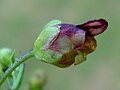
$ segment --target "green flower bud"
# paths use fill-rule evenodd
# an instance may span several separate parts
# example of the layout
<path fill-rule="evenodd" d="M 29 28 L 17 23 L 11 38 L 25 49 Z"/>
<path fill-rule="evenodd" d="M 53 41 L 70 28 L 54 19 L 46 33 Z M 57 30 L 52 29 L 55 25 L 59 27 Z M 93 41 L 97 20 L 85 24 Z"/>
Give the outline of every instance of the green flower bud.
<path fill-rule="evenodd" d="M 12 49 L 6 48 L 4 48 L 0 50 L 0 62 L 3 68 L 3 70 L 5 70 L 13 63 L 14 59 L 14 51 Z"/>
<path fill-rule="evenodd" d="M 49 23 L 45 26 L 40 34 L 34 44 L 34 48 L 33 51 L 35 55 L 36 58 L 45 62 L 48 63 L 64 68 L 65 67 L 67 67 L 73 64 L 73 63 L 76 65 L 81 63 L 86 60 L 86 56 L 90 53 L 92 53 L 96 48 L 96 41 L 94 37 L 100 34 L 105 31 L 106 27 L 107 29 L 108 23 L 103 19 L 100 19 L 96 20 L 92 20 L 80 25 L 65 24 L 58 20 L 54 20 Z"/>
<path fill-rule="evenodd" d="M 29 90 L 42 90 L 44 86 L 46 83 L 46 75 L 44 71 L 40 70 L 36 70 L 33 74 L 31 78 L 30 77 L 29 86 Z"/>

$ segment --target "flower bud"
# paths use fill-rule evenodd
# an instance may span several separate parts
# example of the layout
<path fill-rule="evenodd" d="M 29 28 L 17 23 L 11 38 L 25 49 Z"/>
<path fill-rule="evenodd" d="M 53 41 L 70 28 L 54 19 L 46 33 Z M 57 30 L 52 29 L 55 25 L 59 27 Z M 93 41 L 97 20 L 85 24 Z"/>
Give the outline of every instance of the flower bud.
<path fill-rule="evenodd" d="M 3 70 L 5 70 L 13 63 L 14 59 L 14 51 L 12 49 L 6 48 L 4 48 L 0 50 L 0 62 L 3 68 Z"/>
<path fill-rule="evenodd" d="M 31 78 L 30 77 L 29 86 L 29 90 L 42 90 L 44 86 L 46 83 L 46 75 L 44 71 L 40 70 L 36 70 L 33 74 Z"/>
<path fill-rule="evenodd" d="M 43 29 L 41 33 L 34 44 L 34 50 L 35 56 L 36 58 L 48 63 L 64 68 L 65 67 L 67 67 L 73 64 L 74 63 L 75 65 L 79 64 L 84 61 L 86 60 L 86 55 L 87 55 L 95 50 L 97 45 L 95 40 L 94 37 L 95 36 L 103 32 L 104 32 L 107 27 L 108 23 L 103 19 L 98 19 L 100 20 L 95 20 L 89 21 L 86 23 L 80 25 L 76 25 L 61 23 L 60 21 L 56 20 L 52 21 L 46 25 Z"/>

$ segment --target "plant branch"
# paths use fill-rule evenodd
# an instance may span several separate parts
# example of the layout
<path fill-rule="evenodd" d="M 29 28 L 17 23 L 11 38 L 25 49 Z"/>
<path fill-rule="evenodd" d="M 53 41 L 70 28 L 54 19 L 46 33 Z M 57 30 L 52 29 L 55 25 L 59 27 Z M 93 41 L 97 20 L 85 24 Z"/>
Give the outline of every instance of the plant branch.
<path fill-rule="evenodd" d="M 32 51 L 33 49 L 29 51 L 18 58 L 17 58 L 13 64 L 6 70 L 0 79 L 0 88 L 1 86 L 6 79 L 12 72 L 13 70 L 14 72 L 15 68 L 17 68 L 20 64 L 24 62 L 30 58 L 34 56 Z"/>

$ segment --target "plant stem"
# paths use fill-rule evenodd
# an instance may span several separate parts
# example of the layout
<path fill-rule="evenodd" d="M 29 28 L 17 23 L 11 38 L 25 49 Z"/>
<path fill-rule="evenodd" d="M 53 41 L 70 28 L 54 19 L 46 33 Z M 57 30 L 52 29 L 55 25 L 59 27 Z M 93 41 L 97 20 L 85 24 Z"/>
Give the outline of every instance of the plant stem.
<path fill-rule="evenodd" d="M 13 71 L 14 71 L 16 67 L 17 67 L 22 63 L 30 58 L 34 56 L 32 50 L 29 51 L 21 56 L 15 60 L 15 61 L 4 73 L 0 79 L 0 87 L 6 79 L 12 72 Z"/>

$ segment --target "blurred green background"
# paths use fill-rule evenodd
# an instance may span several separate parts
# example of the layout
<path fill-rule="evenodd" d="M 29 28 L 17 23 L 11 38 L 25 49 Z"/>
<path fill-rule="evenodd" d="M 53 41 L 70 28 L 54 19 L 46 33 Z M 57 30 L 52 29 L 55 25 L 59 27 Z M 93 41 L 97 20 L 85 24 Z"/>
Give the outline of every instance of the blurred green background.
<path fill-rule="evenodd" d="M 16 57 L 20 56 L 23 53 L 27 51 L 33 47 L 33 44 L 35 40 L 41 31 L 42 28 L 45 24 L 54 19 L 58 19 L 66 23 L 80 24 L 85 22 L 86 21 L 97 18 L 104 18 L 109 22 L 109 26 L 107 30 L 102 34 L 96 37 L 98 45 L 97 50 L 88 56 L 87 61 L 77 66 L 72 66 L 68 68 L 63 69 L 38 61 L 33 58 L 26 62 L 26 67 L 21 89 L 19 90 L 25 90 L 29 77 L 33 71 L 39 68 L 42 68 L 47 73 L 48 77 L 48 82 L 45 88 L 45 90 L 120 90 L 120 39 L 119 41 L 120 35 L 120 0 L 0 0 L 0 48 L 5 47 L 9 47 L 16 50 Z M 2 89 L 2 90 L 6 90 L 6 86 L 4 85 Z"/>

